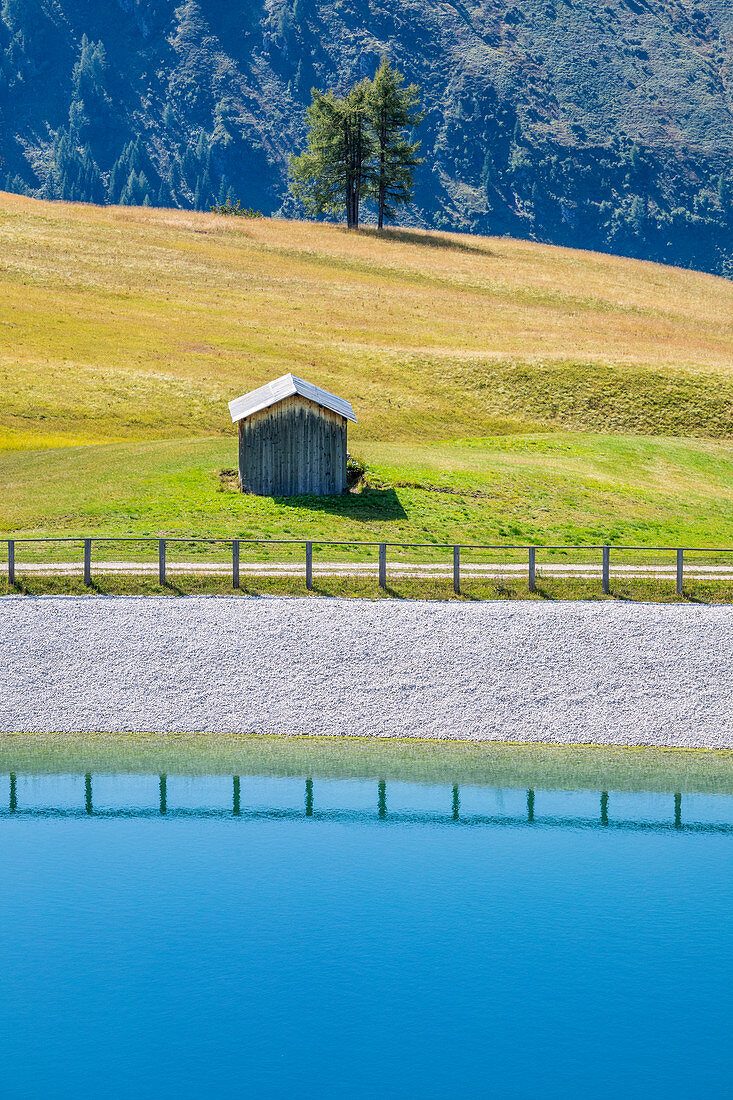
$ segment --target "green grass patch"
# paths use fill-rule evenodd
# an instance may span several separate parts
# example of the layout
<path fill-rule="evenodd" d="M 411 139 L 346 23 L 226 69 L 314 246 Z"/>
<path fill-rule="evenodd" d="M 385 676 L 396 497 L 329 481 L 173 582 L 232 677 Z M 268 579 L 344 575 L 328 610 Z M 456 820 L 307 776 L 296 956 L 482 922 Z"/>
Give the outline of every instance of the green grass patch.
<path fill-rule="evenodd" d="M 546 790 L 644 791 L 733 794 L 733 753 L 729 750 L 706 750 L 624 747 L 423 740 L 412 738 L 291 737 L 214 734 L 164 734 L 146 733 L 50 734 L 0 734 L 0 774 L 50 774 L 255 775 L 325 778 L 379 778 L 391 781 L 458 784 Z"/>
<path fill-rule="evenodd" d="M 546 601 L 573 600 L 724 604 L 733 603 L 733 581 L 693 581 L 686 584 L 682 596 L 676 594 L 674 580 L 613 580 L 609 596 L 602 595 L 600 579 L 538 579 L 536 592 L 530 594 L 526 579 L 499 581 L 464 578 L 459 596 L 454 593 L 451 579 L 412 579 L 388 578 L 387 590 L 381 590 L 375 578 L 315 577 L 313 591 L 307 591 L 304 577 L 242 577 L 240 589 L 234 590 L 230 579 L 225 577 L 171 576 L 169 582 L 161 586 L 155 578 L 93 574 L 92 586 L 86 587 L 80 577 L 24 577 L 20 574 L 13 586 L 8 585 L 6 577 L 0 581 L 0 595 L 32 596 L 65 595 L 88 596 L 207 596 L 340 598 L 377 600 L 384 599 L 446 601 L 460 602 L 521 600 Z"/>
<path fill-rule="evenodd" d="M 194 213 L 51 204 L 0 194 L 0 532 L 8 536 L 119 535 L 445 543 L 572 543 L 733 546 L 733 283 L 697 273 L 525 242 L 399 230 L 348 234 L 333 226 L 262 219 L 247 222 Z M 225 471 L 236 465 L 237 437 L 228 417 L 227 400 L 290 369 L 352 400 L 359 423 L 350 428 L 350 447 L 368 466 L 364 491 L 337 498 L 270 499 L 240 495 Z M 412 560 L 444 560 L 444 550 L 408 552 Z M 302 554 L 286 549 L 250 551 L 264 558 Z M 19 546 L 18 555 L 41 560 L 41 548 Z M 43 554 L 59 561 L 73 551 L 47 547 Z M 194 558 L 215 552 L 199 545 L 185 551 Z M 115 549 L 115 557 L 139 556 L 140 548 Z M 355 559 L 357 550 L 343 549 L 329 554 Z"/>
<path fill-rule="evenodd" d="M 541 436 L 505 436 L 440 443 L 365 443 L 356 451 L 367 463 L 367 483 L 360 492 L 329 498 L 264 498 L 239 493 L 230 472 L 236 462 L 236 440 L 175 440 L 0 453 L 3 533 L 7 536 L 195 536 L 368 542 L 574 544 L 733 546 L 733 444 L 723 442 L 558 433 Z M 19 546 L 19 560 L 78 560 L 80 547 Z M 96 558 L 141 560 L 142 548 L 98 545 L 93 549 Z M 246 550 L 255 558 L 284 560 L 303 551 L 286 547 Z M 192 545 L 176 550 L 182 560 L 217 556 L 210 546 Z M 405 552 L 405 560 L 449 560 L 445 550 Z M 357 550 L 317 550 L 331 558 L 357 559 Z M 149 545 L 144 553 L 153 560 L 158 550 Z"/>

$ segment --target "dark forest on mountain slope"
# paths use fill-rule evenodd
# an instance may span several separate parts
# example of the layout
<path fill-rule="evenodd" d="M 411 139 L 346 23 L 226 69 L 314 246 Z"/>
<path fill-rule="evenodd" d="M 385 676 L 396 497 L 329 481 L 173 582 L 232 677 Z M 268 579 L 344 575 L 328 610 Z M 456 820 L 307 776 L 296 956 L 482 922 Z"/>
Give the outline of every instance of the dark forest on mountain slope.
<path fill-rule="evenodd" d="M 733 274 L 733 7 L 725 0 L 566 0 L 486 0 L 437 4 L 414 0 L 389 5 L 380 0 L 279 0 L 234 5 L 226 0 L 122 0 L 102 6 L 91 0 L 4 0 L 0 25 L 0 187 L 41 197 L 105 203 L 167 205 L 204 209 L 230 195 L 267 213 L 298 214 L 287 188 L 288 155 L 303 147 L 303 115 L 312 86 L 342 88 L 363 75 L 372 75 L 384 52 L 421 88 L 426 118 L 419 130 L 425 162 L 417 172 L 415 202 L 404 220 L 425 226 L 512 236 L 609 251 L 722 273 Z"/>

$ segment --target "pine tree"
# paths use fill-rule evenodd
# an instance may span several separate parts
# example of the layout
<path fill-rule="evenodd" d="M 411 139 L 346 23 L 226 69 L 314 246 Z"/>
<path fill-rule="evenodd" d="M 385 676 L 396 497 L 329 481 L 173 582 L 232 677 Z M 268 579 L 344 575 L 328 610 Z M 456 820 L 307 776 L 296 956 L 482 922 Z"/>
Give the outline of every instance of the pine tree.
<path fill-rule="evenodd" d="M 71 134 L 75 140 L 79 139 L 87 126 L 89 121 L 85 111 L 83 102 L 79 100 L 72 100 L 69 112 L 69 129 Z"/>
<path fill-rule="evenodd" d="M 122 190 L 119 199 L 119 205 L 135 205 L 136 177 L 134 172 L 130 172 L 127 181 Z"/>
<path fill-rule="evenodd" d="M 137 173 L 132 169 L 121 195 L 119 201 L 121 205 L 139 206 L 144 204 L 144 201 L 149 191 L 149 184 L 145 173 L 141 170 Z"/>
<path fill-rule="evenodd" d="M 207 169 L 202 178 L 201 185 L 201 209 L 204 209 L 208 207 L 213 199 L 213 185 L 211 175 Z"/>
<path fill-rule="evenodd" d="M 61 129 L 57 134 L 54 141 L 51 174 L 46 186 L 47 191 L 52 191 L 55 197 L 69 201 L 92 202 L 103 202 L 104 190 L 100 172 L 88 143 L 81 147 L 68 130 Z"/>
<path fill-rule="evenodd" d="M 312 102 L 306 112 L 309 129 L 306 149 L 301 155 L 290 158 L 291 190 L 311 214 L 320 215 L 325 213 L 336 214 L 345 207 L 348 228 L 359 228 L 360 202 L 374 182 L 373 156 L 376 148 L 369 117 L 369 81 L 365 80 L 354 86 L 345 98 L 339 98 L 330 92 L 312 91 Z"/>
<path fill-rule="evenodd" d="M 199 161 L 195 151 L 190 145 L 186 147 L 181 163 L 182 173 L 185 180 L 190 184 L 195 181 L 199 167 Z"/>
<path fill-rule="evenodd" d="M 72 89 L 69 115 L 70 131 L 77 142 L 89 134 L 101 139 L 106 137 L 110 115 L 111 101 L 106 90 L 106 76 L 108 67 L 105 50 L 101 41 L 96 43 L 90 41 L 87 36 L 83 35 L 79 57 L 74 66 L 72 73 Z"/>
<path fill-rule="evenodd" d="M 374 182 L 374 171 L 372 161 L 375 150 L 374 137 L 370 127 L 369 108 L 369 96 L 371 85 L 368 80 L 363 80 L 352 88 L 345 100 L 346 180 L 347 223 L 353 228 L 359 229 L 360 203 L 363 195 L 367 194 Z"/>
<path fill-rule="evenodd" d="M 127 161 L 125 152 L 124 150 L 113 166 L 110 176 L 108 188 L 108 197 L 110 202 L 115 203 L 119 202 L 121 194 L 129 176 L 129 162 Z"/>
<path fill-rule="evenodd" d="M 398 207 L 408 206 L 412 198 L 414 170 L 422 161 L 417 155 L 421 142 L 410 142 L 404 132 L 418 125 L 424 119 L 424 113 L 418 109 L 419 89 L 415 84 L 404 87 L 404 78 L 384 56 L 368 92 L 368 111 L 376 140 L 378 164 L 374 194 L 378 209 L 378 228 L 382 230 L 385 218 L 394 221 Z"/>
<path fill-rule="evenodd" d="M 639 195 L 634 195 L 632 200 L 629 221 L 636 235 L 641 235 L 644 227 L 645 215 L 645 203 Z"/>
<path fill-rule="evenodd" d="M 182 182 L 181 168 L 179 160 L 174 160 L 172 163 L 169 175 L 169 183 L 172 197 L 174 201 L 179 194 Z"/>

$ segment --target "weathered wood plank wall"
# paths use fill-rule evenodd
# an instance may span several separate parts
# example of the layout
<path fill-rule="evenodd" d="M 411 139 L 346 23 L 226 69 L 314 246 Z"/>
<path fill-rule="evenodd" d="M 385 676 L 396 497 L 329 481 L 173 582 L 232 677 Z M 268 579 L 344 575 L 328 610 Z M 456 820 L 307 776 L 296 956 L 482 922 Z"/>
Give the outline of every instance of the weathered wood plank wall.
<path fill-rule="evenodd" d="M 307 494 L 330 495 L 346 491 L 347 422 L 345 418 L 296 394 L 239 422 L 239 471 L 242 490 L 265 496 L 291 496 Z"/>

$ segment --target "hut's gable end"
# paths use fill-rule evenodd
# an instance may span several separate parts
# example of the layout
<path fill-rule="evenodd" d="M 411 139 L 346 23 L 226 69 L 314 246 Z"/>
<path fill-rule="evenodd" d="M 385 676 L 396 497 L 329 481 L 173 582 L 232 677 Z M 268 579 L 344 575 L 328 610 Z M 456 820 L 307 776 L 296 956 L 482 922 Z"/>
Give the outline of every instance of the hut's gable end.
<path fill-rule="evenodd" d="M 343 492 L 346 486 L 347 421 L 344 417 L 298 394 L 286 398 L 239 421 L 239 471 L 243 491 L 268 496 L 292 496 L 308 494 L 329 495 Z"/>
<path fill-rule="evenodd" d="M 299 395 L 339 415 L 356 422 L 351 403 L 290 373 L 229 402 L 229 408 L 233 423 L 246 418 L 262 410 L 272 406 L 293 395 Z"/>

